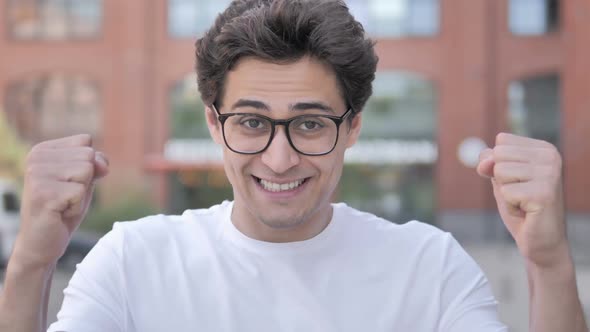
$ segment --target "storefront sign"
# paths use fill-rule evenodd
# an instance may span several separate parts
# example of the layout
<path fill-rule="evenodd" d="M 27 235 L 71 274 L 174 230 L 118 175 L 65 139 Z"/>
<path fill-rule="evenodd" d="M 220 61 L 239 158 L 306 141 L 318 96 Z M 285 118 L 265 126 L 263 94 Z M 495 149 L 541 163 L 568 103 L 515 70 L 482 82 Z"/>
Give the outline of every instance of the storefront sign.
<path fill-rule="evenodd" d="M 377 165 L 386 164 L 432 164 L 437 160 L 438 152 L 435 143 L 427 140 L 416 140 L 412 141 L 404 140 L 361 140 L 345 153 L 345 162 L 350 163 L 373 164 Z M 222 151 L 220 147 L 209 139 L 175 139 L 167 142 L 164 151 L 164 155 L 167 160 L 175 162 L 196 163 L 214 163 L 222 161 Z"/>

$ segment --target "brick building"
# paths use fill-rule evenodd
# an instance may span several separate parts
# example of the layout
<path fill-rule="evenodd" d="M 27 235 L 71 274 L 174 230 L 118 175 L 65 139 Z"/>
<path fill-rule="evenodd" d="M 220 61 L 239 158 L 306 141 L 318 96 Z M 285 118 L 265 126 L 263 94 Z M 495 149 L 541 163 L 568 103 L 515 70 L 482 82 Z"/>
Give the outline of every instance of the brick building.
<path fill-rule="evenodd" d="M 348 0 L 349 7 L 376 41 L 380 60 L 374 96 L 365 109 L 362 141 L 348 156 L 339 198 L 359 207 L 398 220 L 413 217 L 448 225 L 495 209 L 488 182 L 480 180 L 468 166 L 482 141 L 491 144 L 498 131 L 510 131 L 550 140 L 559 146 L 564 155 L 568 210 L 576 217 L 589 218 L 590 204 L 584 192 L 590 185 L 587 169 L 590 162 L 590 19 L 590 2 L 583 0 Z M 228 1 L 206 0 L 87 0 L 69 1 L 47 0 L 0 0 L 0 99 L 10 124 L 25 141 L 31 142 L 81 132 L 93 133 L 97 145 L 110 156 L 113 172 L 103 183 L 100 194 L 105 203 L 119 198 L 131 189 L 149 192 L 159 206 L 175 213 L 184 208 L 205 206 L 231 195 L 220 165 L 219 149 L 208 140 L 193 74 L 195 37 L 211 24 L 213 17 Z"/>

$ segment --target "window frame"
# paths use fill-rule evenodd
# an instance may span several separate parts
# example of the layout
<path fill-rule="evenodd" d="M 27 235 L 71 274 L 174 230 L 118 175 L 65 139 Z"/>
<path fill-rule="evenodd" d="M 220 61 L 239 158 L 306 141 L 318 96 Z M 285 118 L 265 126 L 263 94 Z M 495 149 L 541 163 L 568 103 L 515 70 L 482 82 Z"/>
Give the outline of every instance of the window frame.
<path fill-rule="evenodd" d="M 70 114 L 78 110 L 84 111 L 88 108 L 76 107 L 88 105 L 84 103 L 80 104 L 76 99 L 76 93 L 80 93 L 77 86 L 90 89 L 96 100 L 92 105 L 96 112 L 80 115 L 86 117 L 90 116 L 96 117 L 95 130 L 77 129 L 69 124 L 61 126 L 62 135 L 68 135 L 85 131 L 91 134 L 96 144 L 101 144 L 105 127 L 103 122 L 105 113 L 104 102 L 104 95 L 100 79 L 87 72 L 74 72 L 62 70 L 54 71 L 40 71 L 12 79 L 4 87 L 5 98 L 3 104 L 9 125 L 14 126 L 14 122 L 21 118 L 15 114 L 19 111 L 24 111 L 28 114 L 20 116 L 26 119 L 29 114 L 35 114 L 36 119 L 29 128 L 25 128 L 25 133 L 21 132 L 21 126 L 17 125 L 14 129 L 24 140 L 31 142 L 36 142 L 40 139 L 48 139 L 52 132 L 44 130 L 44 117 L 57 115 Z M 64 98 L 58 99 L 65 107 L 60 114 L 46 113 L 52 110 L 51 106 L 47 107 L 48 87 L 51 87 L 52 81 L 57 79 L 63 81 L 65 92 Z M 39 87 L 40 81 L 46 81 L 38 100 L 30 98 Z M 23 106 L 19 101 L 23 96 L 27 99 L 31 99 L 30 103 Z M 37 135 L 29 135 L 34 128 L 38 131 Z M 70 128 L 74 128 L 75 132 L 71 132 Z M 12 109 L 17 106 L 17 110 Z"/>
<path fill-rule="evenodd" d="M 218 14 L 222 12 L 228 7 L 232 0 L 207 0 L 207 5 L 223 3 L 223 5 L 219 7 L 222 9 L 214 15 L 213 19 L 209 24 L 203 25 L 206 29 L 199 29 L 193 33 L 187 34 L 188 35 L 180 34 L 174 34 L 171 28 L 171 4 L 173 0 L 165 0 L 165 30 L 166 35 L 169 39 L 178 41 L 187 40 L 193 40 L 202 37 L 205 32 L 213 25 Z M 203 1 L 201 0 L 193 0 L 193 2 Z M 195 6 L 198 7 L 198 5 Z"/>
<path fill-rule="evenodd" d="M 443 6 L 441 0 L 432 0 L 436 8 L 436 19 L 437 19 L 435 31 L 430 34 L 418 34 L 412 31 L 406 31 L 400 34 L 378 34 L 374 33 L 368 24 L 361 19 L 359 19 L 358 13 L 352 10 L 351 13 L 357 21 L 361 22 L 370 37 L 376 39 L 397 40 L 414 39 L 425 40 L 436 39 L 441 36 L 443 26 L 442 24 L 443 18 L 442 14 Z M 355 0 L 356 3 L 362 3 L 363 7 L 372 5 L 366 0 Z M 413 0 L 392 0 L 395 1 L 404 1 L 411 4 Z M 372 19 L 370 16 L 367 16 L 368 21 Z M 347 3 L 349 10 L 351 6 Z M 359 7 L 353 6 L 354 9 Z M 410 27 L 409 23 L 405 23 Z M 409 9 L 408 14 L 411 12 Z"/>
<path fill-rule="evenodd" d="M 563 11 L 563 2 L 559 0 L 538 0 L 544 2 L 546 13 L 545 12 L 546 25 L 543 32 L 541 33 L 519 32 L 514 29 L 515 26 L 513 22 L 513 7 L 517 1 L 522 1 L 520 0 L 508 0 L 507 3 L 507 21 L 506 21 L 508 33 L 512 36 L 518 38 L 542 38 L 558 34 L 562 31 L 563 17 L 562 19 Z M 552 17 L 554 18 L 554 22 L 550 22 Z"/>
<path fill-rule="evenodd" d="M 35 8 L 40 11 L 38 22 L 43 22 L 39 24 L 33 37 L 22 38 L 17 36 L 15 32 L 15 22 L 13 22 L 11 15 L 13 3 L 19 0 L 7 0 L 4 3 L 4 19 L 5 39 L 11 42 L 16 43 L 66 43 L 70 42 L 81 43 L 92 43 L 104 39 L 105 15 L 105 0 L 94 0 L 98 3 L 99 16 L 97 23 L 96 33 L 86 36 L 82 36 L 74 34 L 71 29 L 72 24 L 66 22 L 71 20 L 72 2 L 77 0 L 66 0 L 65 7 L 67 14 L 65 18 L 66 24 L 70 30 L 62 37 L 53 38 L 44 36 L 41 32 L 44 24 L 43 11 L 43 7 L 48 0 L 33 0 Z"/>

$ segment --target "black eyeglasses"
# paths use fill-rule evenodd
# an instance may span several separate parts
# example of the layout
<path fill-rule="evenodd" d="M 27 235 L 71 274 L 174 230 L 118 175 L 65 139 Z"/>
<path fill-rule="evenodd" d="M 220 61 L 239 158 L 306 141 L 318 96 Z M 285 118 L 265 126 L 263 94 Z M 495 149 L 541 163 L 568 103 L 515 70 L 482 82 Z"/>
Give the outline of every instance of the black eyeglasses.
<path fill-rule="evenodd" d="M 275 135 L 276 126 L 280 125 L 285 126 L 287 139 L 293 149 L 299 153 L 310 156 L 319 156 L 329 154 L 335 148 L 339 135 L 339 127 L 346 117 L 353 111 L 351 107 L 341 116 L 337 116 L 314 114 L 305 114 L 282 120 L 278 120 L 255 113 L 220 113 L 214 103 L 212 107 L 216 112 L 221 125 L 225 144 L 231 151 L 242 154 L 256 154 L 265 151 L 270 145 Z"/>

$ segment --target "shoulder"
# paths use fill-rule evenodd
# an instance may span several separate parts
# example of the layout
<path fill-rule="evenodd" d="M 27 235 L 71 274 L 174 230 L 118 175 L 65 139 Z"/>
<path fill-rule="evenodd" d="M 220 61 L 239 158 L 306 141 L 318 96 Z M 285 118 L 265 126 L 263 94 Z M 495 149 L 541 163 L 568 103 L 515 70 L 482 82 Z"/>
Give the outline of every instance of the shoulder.
<path fill-rule="evenodd" d="M 343 203 L 338 203 L 334 205 L 334 219 L 346 229 L 362 234 L 375 236 L 379 235 L 386 238 L 407 239 L 413 241 L 420 239 L 431 240 L 435 238 L 442 238 L 450 236 L 450 234 L 441 230 L 435 226 L 422 222 L 414 220 L 403 223 L 396 223 L 377 216 L 373 214 L 355 209 Z"/>
<path fill-rule="evenodd" d="M 429 224 L 414 220 L 403 223 L 395 223 L 370 213 L 357 210 L 342 203 L 334 205 L 335 220 L 339 225 L 340 237 L 348 246 L 352 246 L 359 250 L 368 250 L 375 253 L 379 252 L 388 253 L 389 260 L 394 257 L 411 260 L 415 262 L 422 260 L 430 262 L 436 261 L 443 264 L 458 251 L 464 251 L 451 234 Z"/>
<path fill-rule="evenodd" d="M 106 242 L 116 242 L 120 246 L 125 245 L 126 249 L 133 247 L 149 246 L 150 248 L 170 244 L 180 244 L 186 241 L 195 240 L 202 238 L 209 238 L 216 235 L 219 231 L 221 221 L 231 210 L 231 202 L 226 202 L 204 209 L 187 210 L 180 215 L 167 215 L 161 214 L 148 216 L 132 221 L 118 221 L 113 224 L 113 229 L 100 240 Z"/>
<path fill-rule="evenodd" d="M 223 217 L 224 213 L 230 208 L 231 202 L 226 201 L 222 203 L 205 209 L 186 210 L 180 215 L 170 215 L 160 214 L 147 216 L 133 221 L 119 221 L 114 223 L 114 229 L 118 228 L 122 229 L 126 232 L 143 232 L 147 233 L 153 231 L 160 231 L 164 229 L 171 229 L 191 227 L 196 226 L 209 227 Z"/>

